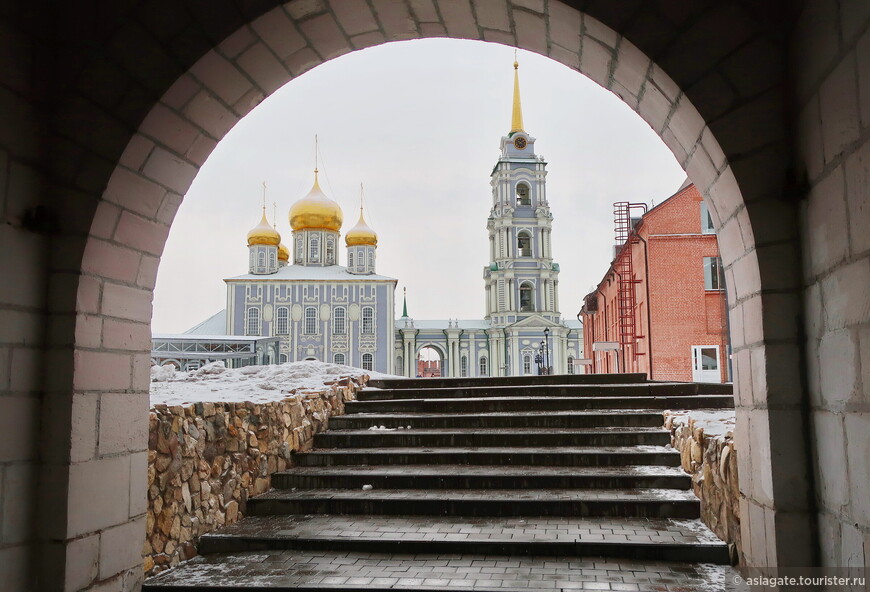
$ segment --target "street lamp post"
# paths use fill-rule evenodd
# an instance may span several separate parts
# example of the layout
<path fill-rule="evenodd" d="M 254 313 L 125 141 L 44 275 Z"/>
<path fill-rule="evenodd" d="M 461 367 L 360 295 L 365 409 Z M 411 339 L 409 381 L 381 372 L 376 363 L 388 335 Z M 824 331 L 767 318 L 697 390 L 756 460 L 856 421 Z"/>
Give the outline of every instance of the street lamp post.
<path fill-rule="evenodd" d="M 550 352 L 549 343 L 549 329 L 547 326 L 544 330 L 545 341 L 544 342 L 544 349 L 546 372 L 547 374 L 551 374 Z"/>

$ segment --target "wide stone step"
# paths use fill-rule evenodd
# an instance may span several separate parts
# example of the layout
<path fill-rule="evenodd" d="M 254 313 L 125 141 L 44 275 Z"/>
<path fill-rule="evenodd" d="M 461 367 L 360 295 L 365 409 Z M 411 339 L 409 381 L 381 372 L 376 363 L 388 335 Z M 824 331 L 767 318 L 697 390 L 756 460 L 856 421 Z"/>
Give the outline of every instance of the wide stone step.
<path fill-rule="evenodd" d="M 604 428 L 582 429 L 550 429 L 544 430 L 531 428 L 497 429 L 433 429 L 427 430 L 388 428 L 380 429 L 329 431 L 314 436 L 314 445 L 316 449 L 343 448 L 424 447 L 495 446 L 533 447 L 550 446 L 607 446 L 664 445 L 670 442 L 670 432 L 660 428 Z"/>
<path fill-rule="evenodd" d="M 443 552 L 484 555 L 523 556 L 541 555 L 571 557 L 591 556 L 654 560 L 687 561 L 727 564 L 729 559 L 727 546 L 699 521 L 649 518 L 610 518 L 602 519 L 567 517 L 552 518 L 524 517 L 496 518 L 367 516 L 361 515 L 325 515 L 311 516 L 291 515 L 254 517 L 202 537 L 198 549 L 201 554 L 289 549 L 363 551 L 385 553 L 436 553 Z"/>
<path fill-rule="evenodd" d="M 661 383 L 613 384 L 587 384 L 484 386 L 450 387 L 440 388 L 430 387 L 381 389 L 377 388 L 364 389 L 356 395 L 359 401 L 416 399 L 475 398 L 488 397 L 633 397 L 666 396 L 727 395 L 732 395 L 732 386 L 728 384 L 700 383 Z"/>
<path fill-rule="evenodd" d="M 407 378 L 391 379 L 371 379 L 368 384 L 373 387 L 382 388 L 412 388 L 417 389 L 463 387 L 508 386 L 525 385 L 530 386 L 576 384 L 594 384 L 639 383 L 646 382 L 646 373 L 628 373 L 626 374 L 588 374 L 503 377 L 484 377 L 480 378 L 464 377 L 448 378 L 448 377 L 412 379 Z"/>
<path fill-rule="evenodd" d="M 314 489 L 292 491 L 274 490 L 248 500 L 247 513 L 253 516 L 296 514 L 348 514 L 422 516 L 535 516 L 699 518 L 700 510 L 698 500 L 692 492 L 666 489 L 587 489 L 518 491 L 514 490 L 377 490 Z"/>
<path fill-rule="evenodd" d="M 175 592 L 201 590 L 244 591 L 271 590 L 365 592 L 388 590 L 411 592 L 447 590 L 458 592 L 514 592 L 576 590 L 588 585 L 587 589 L 630 590 L 680 590 L 686 592 L 705 592 L 728 589 L 738 573 L 731 567 L 629 559 L 622 558 L 606 559 L 592 555 L 581 557 L 515 556 L 451 554 L 394 554 L 352 551 L 273 550 L 199 556 L 174 569 L 147 580 L 143 589 L 152 592 Z"/>
<path fill-rule="evenodd" d="M 294 460 L 297 466 L 423 465 L 489 465 L 502 466 L 523 465 L 546 466 L 614 466 L 637 465 L 680 466 L 680 457 L 678 452 L 658 446 L 628 447 L 566 447 L 558 448 L 548 447 L 519 449 L 510 447 L 467 447 L 426 449 L 414 447 L 370 449 L 346 449 L 318 450 L 296 455 Z"/>
<path fill-rule="evenodd" d="M 299 467 L 272 475 L 272 485 L 277 489 L 315 489 L 319 488 L 360 489 L 368 484 L 377 489 L 518 489 L 600 489 L 654 488 L 688 490 L 691 486 L 691 477 L 677 467 L 626 466 L 622 467 L 551 467 L 529 466 L 494 467 L 490 466 L 450 465 L 435 467 L 423 465 L 411 466 L 335 467 Z"/>
<path fill-rule="evenodd" d="M 347 402 L 345 409 L 346 413 L 389 413 L 393 412 L 444 413 L 517 412 L 538 411 L 556 411 L 622 409 L 642 410 L 661 409 L 734 408 L 733 395 L 690 395 L 688 396 L 629 397 L 506 397 L 451 399 L 414 399 Z"/>
<path fill-rule="evenodd" d="M 661 427 L 664 422 L 661 411 L 639 411 L 623 410 L 618 412 L 584 411 L 529 412 L 521 413 L 434 414 L 412 413 L 360 413 L 331 417 L 329 423 L 330 430 L 354 429 L 367 429 L 373 426 L 384 426 L 388 428 L 409 427 L 414 429 L 469 428 L 585 428 L 610 426 L 629 427 Z"/>

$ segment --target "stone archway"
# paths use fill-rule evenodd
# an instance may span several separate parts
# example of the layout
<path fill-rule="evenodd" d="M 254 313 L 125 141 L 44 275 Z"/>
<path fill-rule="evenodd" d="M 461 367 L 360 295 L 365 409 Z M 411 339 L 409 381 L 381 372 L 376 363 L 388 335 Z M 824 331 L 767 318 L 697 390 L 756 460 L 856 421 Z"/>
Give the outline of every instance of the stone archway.
<path fill-rule="evenodd" d="M 624 14 L 590 2 L 584 14 L 559 1 L 373 1 L 372 6 L 347 0 L 297 0 L 272 8 L 245 5 L 247 15 L 222 6 L 178 21 L 199 23 L 202 35 L 172 54 L 172 37 L 147 17 L 174 14 L 160 2 L 119 28 L 105 46 L 116 61 L 90 60 L 73 79 L 90 102 L 65 105 L 74 116 L 54 148 L 57 160 L 77 165 L 56 175 L 70 180 L 69 200 L 86 203 L 63 222 L 70 228 L 56 244 L 49 283 L 55 288 L 50 308 L 62 321 L 51 338 L 49 358 L 66 370 L 46 386 L 44 439 L 59 443 L 45 446 L 43 476 L 41 507 L 48 587 L 78 587 L 118 577 L 136 578 L 144 508 L 150 300 L 162 247 L 183 194 L 218 140 L 265 96 L 315 65 L 355 49 L 399 39 L 444 36 L 499 42 L 542 53 L 586 75 L 619 96 L 658 132 L 707 200 L 716 223 L 729 289 L 741 447 L 754 453 L 741 456 L 741 486 L 747 560 L 754 565 L 813 564 L 814 552 L 806 402 L 800 369 L 801 306 L 796 205 L 781 199 L 788 153 L 782 102 L 785 50 L 766 33 L 770 15 L 749 12 L 736 3 L 683 7 L 682 15 L 636 8 Z M 77 141 L 91 148 L 82 156 L 71 139 L 84 119 L 92 134 Z M 755 76 L 741 76 L 741 64 L 753 63 Z M 94 80 L 118 78 L 113 89 Z M 127 98 L 110 94 L 118 89 L 131 89 Z M 105 186 L 99 201 L 87 200 Z M 126 146 L 119 157 L 112 148 Z M 87 239 L 76 233 L 87 227 Z"/>

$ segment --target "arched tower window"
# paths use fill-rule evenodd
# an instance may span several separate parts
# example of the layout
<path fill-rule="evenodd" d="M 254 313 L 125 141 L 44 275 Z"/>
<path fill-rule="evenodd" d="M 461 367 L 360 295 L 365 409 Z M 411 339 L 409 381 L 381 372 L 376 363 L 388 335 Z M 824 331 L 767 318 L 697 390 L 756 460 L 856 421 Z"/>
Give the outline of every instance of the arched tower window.
<path fill-rule="evenodd" d="M 335 259 L 334 246 L 334 240 L 327 240 L 326 245 L 326 264 L 333 264 Z"/>
<path fill-rule="evenodd" d="M 370 353 L 365 353 L 362 357 L 362 366 L 364 370 L 369 370 L 369 371 L 373 370 L 373 355 Z"/>
<path fill-rule="evenodd" d="M 274 269 L 277 265 L 277 252 L 276 250 L 272 250 L 269 254 L 269 263 L 270 269 Z"/>
<path fill-rule="evenodd" d="M 253 336 L 260 336 L 260 312 L 258 308 L 252 307 L 247 309 L 246 314 L 246 335 Z"/>
<path fill-rule="evenodd" d="M 305 311 L 304 324 L 304 333 L 307 335 L 313 335 L 317 333 L 317 311 L 316 307 L 306 307 Z"/>
<path fill-rule="evenodd" d="M 520 287 L 520 311 L 525 312 L 529 312 L 534 311 L 534 289 L 531 283 L 525 282 Z"/>
<path fill-rule="evenodd" d="M 530 189 L 528 185 L 524 183 L 519 183 L 516 188 L 517 198 L 517 206 L 531 206 L 531 198 Z"/>
<path fill-rule="evenodd" d="M 370 249 L 369 251 L 368 260 L 368 265 L 372 270 L 374 267 L 374 262 L 375 256 L 374 249 Z"/>
<path fill-rule="evenodd" d="M 371 307 L 364 307 L 362 310 L 362 327 L 361 332 L 364 334 L 370 334 L 374 333 L 374 329 L 373 325 L 374 319 L 374 309 Z"/>
<path fill-rule="evenodd" d="M 479 376 L 488 376 L 488 360 L 485 356 L 480 358 L 479 363 Z"/>
<path fill-rule="evenodd" d="M 348 269 L 352 269 L 354 265 L 354 255 L 353 251 L 349 251 L 348 254 Z"/>
<path fill-rule="evenodd" d="M 319 239 L 315 236 L 311 236 L 309 243 L 309 257 L 310 261 L 315 262 L 319 261 L 320 254 L 319 245 Z"/>
<path fill-rule="evenodd" d="M 529 232 L 525 230 L 519 232 L 518 237 L 518 242 L 517 246 L 520 256 L 525 257 L 529 257 L 532 255 L 531 240 L 531 236 Z"/>
<path fill-rule="evenodd" d="M 338 335 L 342 335 L 346 333 L 346 309 L 343 307 L 336 307 L 333 312 L 333 333 Z"/>
<path fill-rule="evenodd" d="M 259 248 L 258 253 L 258 267 L 261 268 L 265 268 L 266 264 L 266 254 L 264 250 Z"/>
<path fill-rule="evenodd" d="M 286 307 L 279 307 L 276 312 L 276 335 L 285 335 L 289 333 L 289 309 Z"/>

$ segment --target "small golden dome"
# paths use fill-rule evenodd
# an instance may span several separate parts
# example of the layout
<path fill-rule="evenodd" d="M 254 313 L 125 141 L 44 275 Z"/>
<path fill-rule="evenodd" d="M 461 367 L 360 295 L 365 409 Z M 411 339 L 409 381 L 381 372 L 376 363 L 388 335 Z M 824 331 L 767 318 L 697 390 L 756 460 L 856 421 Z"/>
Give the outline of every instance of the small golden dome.
<path fill-rule="evenodd" d="M 343 214 L 339 205 L 324 194 L 319 185 L 316 170 L 314 184 L 308 195 L 294 203 L 289 212 L 289 220 L 291 227 L 294 231 L 306 229 L 321 229 L 339 231 L 343 221 Z"/>
<path fill-rule="evenodd" d="M 346 234 L 345 239 L 347 247 L 363 245 L 377 246 L 377 234 L 372 228 L 368 226 L 363 216 L 362 208 L 360 208 L 360 215 L 359 220 L 355 226 Z"/>
<path fill-rule="evenodd" d="M 278 246 L 281 240 L 280 234 L 268 223 L 264 210 L 262 218 L 259 224 L 247 233 L 247 240 L 248 246 L 261 245 Z"/>
<path fill-rule="evenodd" d="M 288 247 L 282 243 L 278 247 L 278 260 L 280 261 L 289 262 L 290 253 Z"/>

